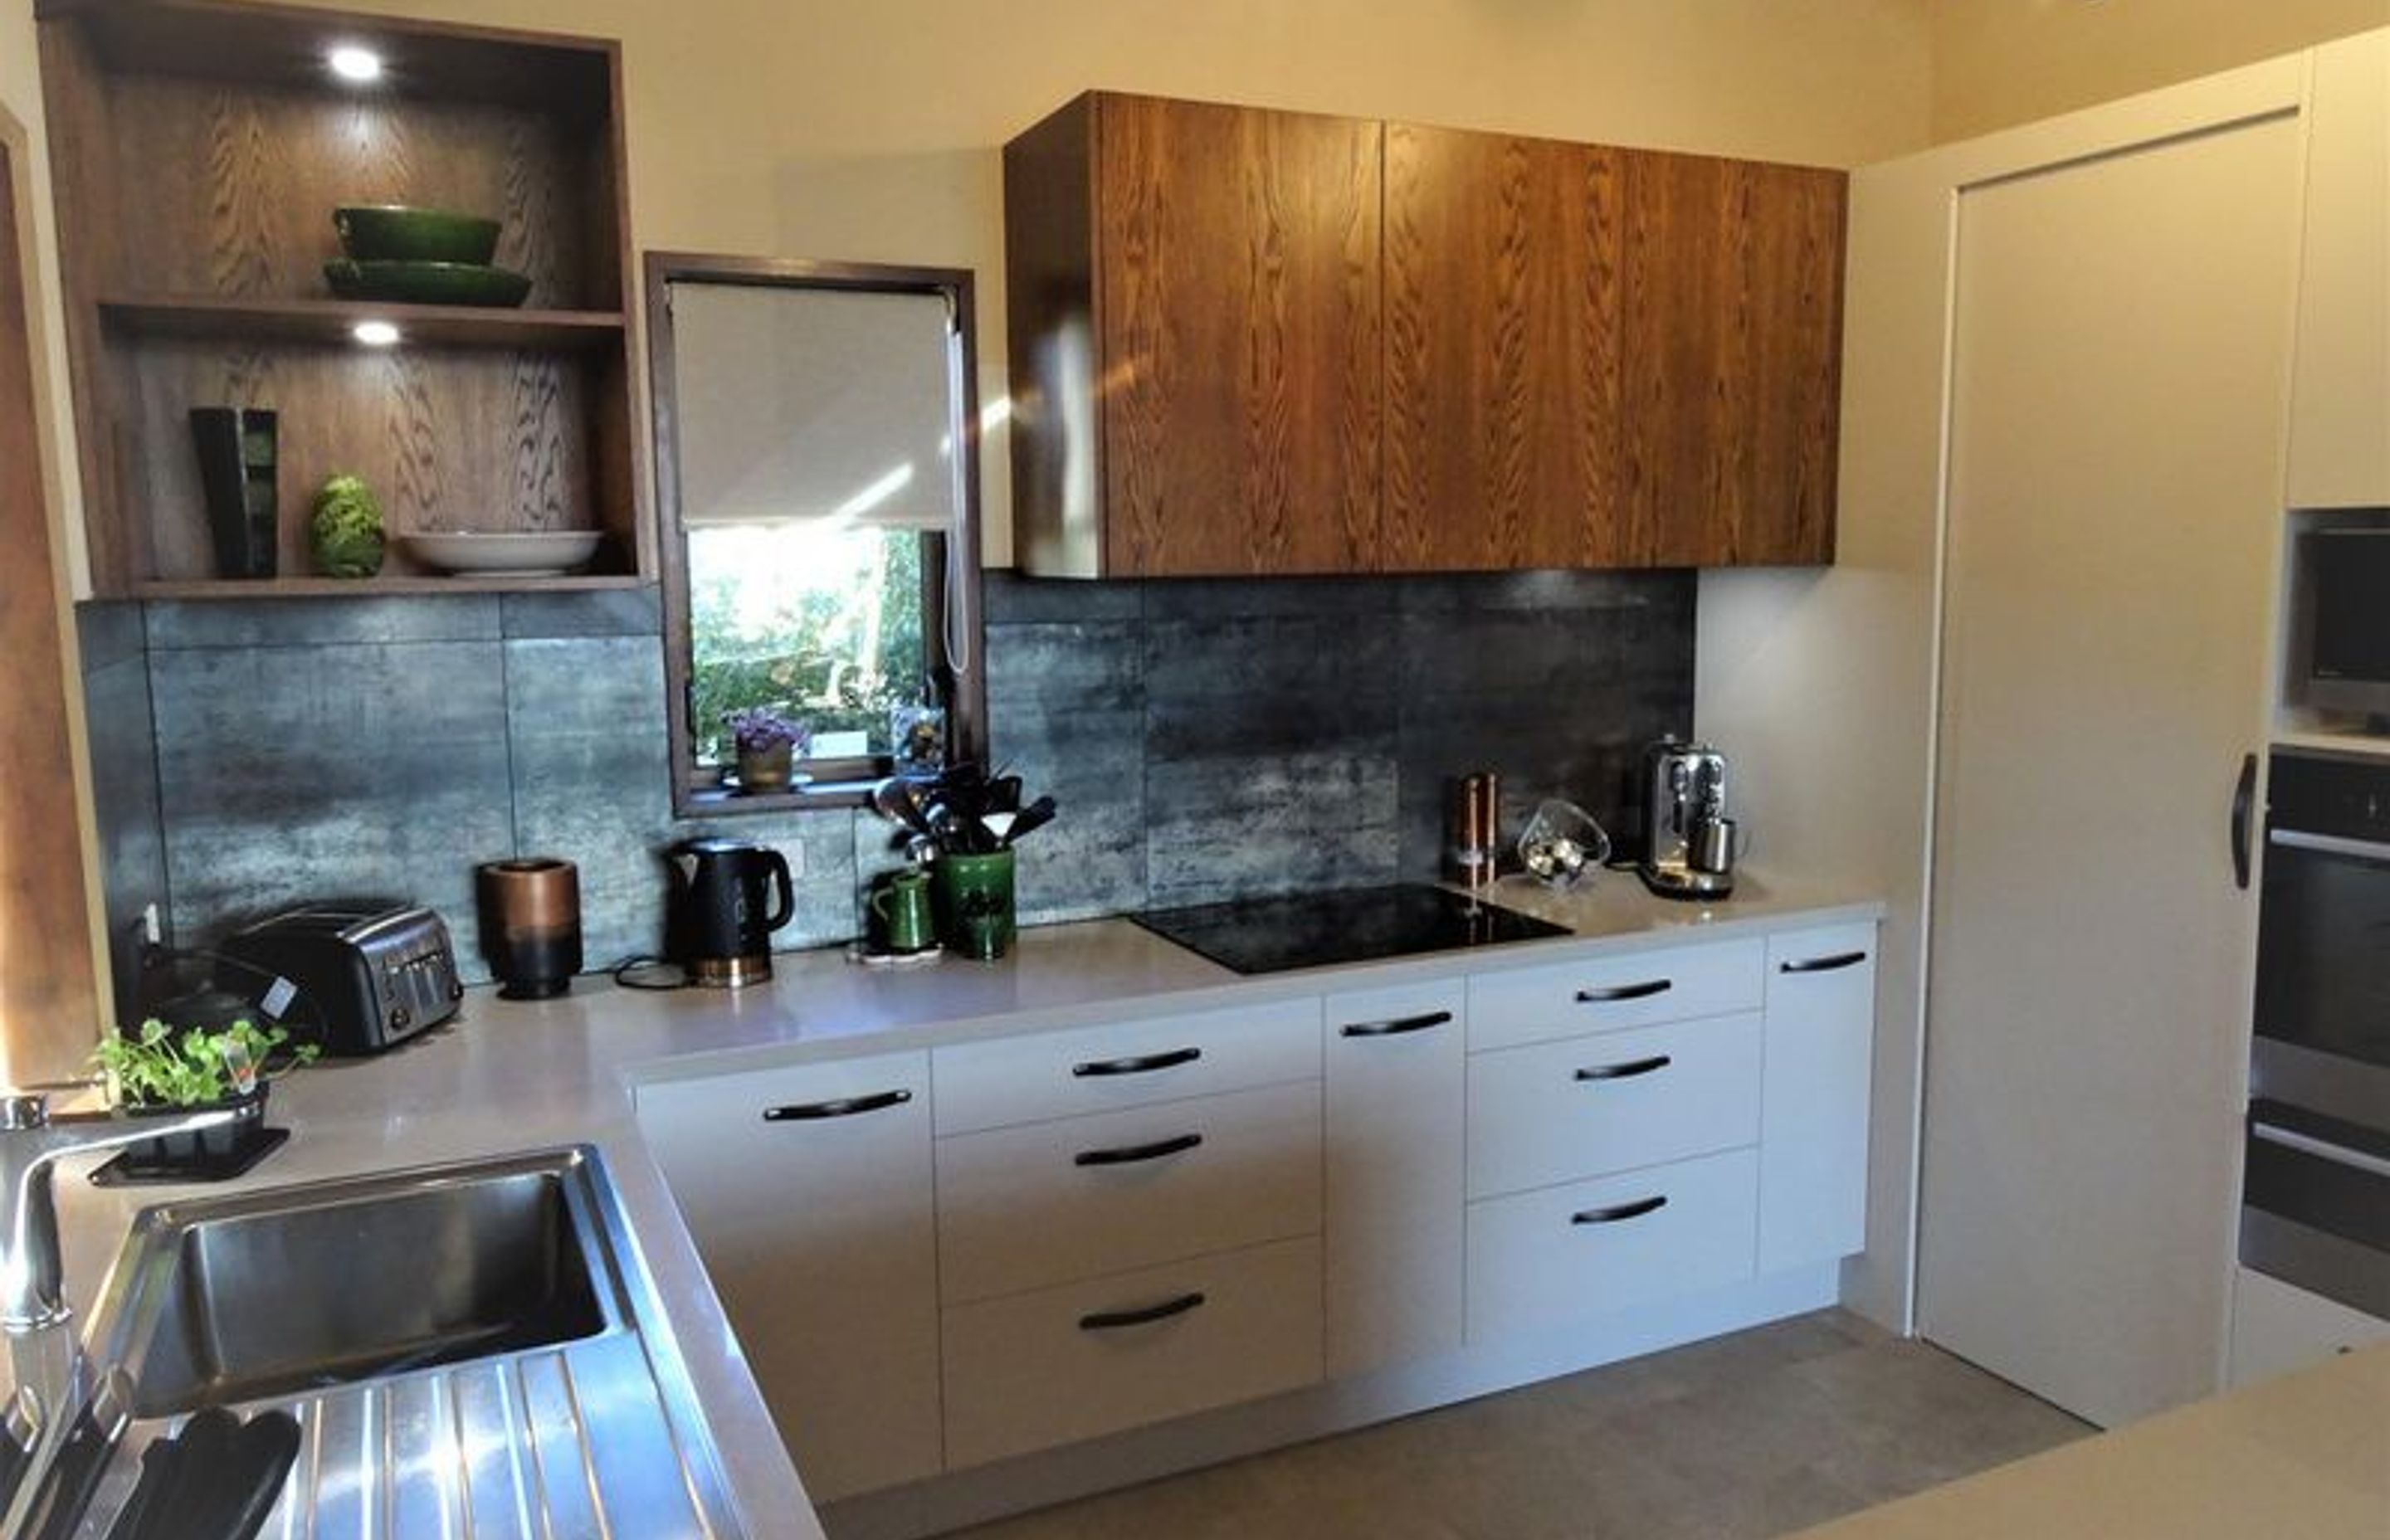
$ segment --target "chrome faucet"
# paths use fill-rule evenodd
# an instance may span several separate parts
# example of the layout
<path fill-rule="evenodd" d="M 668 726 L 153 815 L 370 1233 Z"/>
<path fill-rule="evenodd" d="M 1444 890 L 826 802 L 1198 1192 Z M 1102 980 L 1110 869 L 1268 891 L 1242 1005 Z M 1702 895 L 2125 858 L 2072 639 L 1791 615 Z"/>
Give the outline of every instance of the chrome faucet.
<path fill-rule="evenodd" d="M 52 1187 L 53 1167 L 63 1157 L 129 1145 L 155 1137 L 199 1132 L 233 1122 L 240 1110 L 225 1108 L 163 1112 L 123 1111 L 52 1114 L 43 1094 L 0 1094 L 0 1331 L 16 1337 L 62 1323 L 71 1314 L 62 1298 L 61 1257 Z"/>

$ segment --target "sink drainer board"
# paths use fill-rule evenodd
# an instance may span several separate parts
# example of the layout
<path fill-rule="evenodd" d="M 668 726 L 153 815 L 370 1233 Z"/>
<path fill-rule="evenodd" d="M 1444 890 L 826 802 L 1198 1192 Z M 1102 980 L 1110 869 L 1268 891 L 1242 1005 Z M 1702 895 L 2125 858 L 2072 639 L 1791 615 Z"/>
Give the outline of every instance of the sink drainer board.
<path fill-rule="evenodd" d="M 576 1147 L 160 1206 L 137 1217 L 94 1321 L 90 1352 L 130 1376 L 134 1418 L 79 1533 L 100 1535 L 130 1493 L 147 1444 L 173 1434 L 203 1407 L 281 1407 L 300 1419 L 304 1444 L 267 1533 L 294 1519 L 294 1533 L 464 1536 L 568 1534 L 715 1536 L 739 1533 L 684 1367 L 596 1150 Z"/>

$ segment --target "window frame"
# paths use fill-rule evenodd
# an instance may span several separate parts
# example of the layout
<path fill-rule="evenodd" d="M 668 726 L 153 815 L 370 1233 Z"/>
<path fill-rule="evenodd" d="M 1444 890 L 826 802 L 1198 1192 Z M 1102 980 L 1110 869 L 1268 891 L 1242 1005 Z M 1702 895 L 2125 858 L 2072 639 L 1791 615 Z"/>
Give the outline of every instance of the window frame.
<path fill-rule="evenodd" d="M 699 782 L 690 711 L 692 649 L 687 533 L 681 518 L 677 439 L 678 405 L 671 286 L 679 282 L 941 296 L 954 311 L 959 351 L 955 431 L 961 491 L 959 526 L 943 533 L 948 558 L 924 567 L 924 639 L 931 674 L 939 683 L 947 710 L 946 763 L 980 760 L 984 756 L 986 704 L 981 587 L 982 520 L 974 275 L 967 269 L 649 250 L 644 261 L 669 738 L 672 799 L 675 815 L 715 815 L 869 805 L 871 786 L 891 771 L 882 758 L 802 761 L 819 779 L 777 794 L 734 793 Z M 963 639 L 966 665 L 957 672 L 948 648 L 950 635 Z"/>

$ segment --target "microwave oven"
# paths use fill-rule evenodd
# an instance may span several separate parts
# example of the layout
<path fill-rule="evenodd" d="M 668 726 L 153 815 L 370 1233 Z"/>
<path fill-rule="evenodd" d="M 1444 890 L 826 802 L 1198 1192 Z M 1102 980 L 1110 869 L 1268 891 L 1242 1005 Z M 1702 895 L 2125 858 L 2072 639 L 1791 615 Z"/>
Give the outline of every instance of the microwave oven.
<path fill-rule="evenodd" d="M 2321 708 L 2390 716 L 2390 527 L 2312 531 L 2300 537 L 2299 558 L 2305 593 L 2302 642 L 2303 692 L 2308 703 Z"/>

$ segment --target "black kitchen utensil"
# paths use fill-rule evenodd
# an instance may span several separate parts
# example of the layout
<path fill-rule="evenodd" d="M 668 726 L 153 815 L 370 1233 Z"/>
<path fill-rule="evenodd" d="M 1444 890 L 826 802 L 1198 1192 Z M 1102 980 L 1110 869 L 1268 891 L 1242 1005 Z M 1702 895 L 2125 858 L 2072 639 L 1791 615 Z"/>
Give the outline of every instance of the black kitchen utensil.
<path fill-rule="evenodd" d="M 276 1410 L 253 1415 L 239 1431 L 233 1452 L 234 1481 L 231 1484 L 231 1500 L 207 1533 L 214 1540 L 255 1540 L 274 1508 L 302 1446 L 302 1431 L 296 1419 L 287 1412 Z"/>
<path fill-rule="evenodd" d="M 36 1516 L 25 1532 L 40 1540 L 66 1540 L 80 1524 L 115 1446 L 129 1421 L 129 1383 L 122 1370 L 110 1369 L 101 1380 L 71 1426 L 45 1475 L 30 1512 Z"/>
<path fill-rule="evenodd" d="M 1058 808 L 1056 799 L 1050 795 L 1043 795 L 1017 815 L 999 842 L 999 848 L 1010 848 L 1024 835 L 1051 822 L 1056 815 Z"/>
<path fill-rule="evenodd" d="M 1022 778 L 1017 775 L 1007 774 L 998 776 L 988 783 L 984 812 L 989 813 L 1018 813 L 1022 808 Z"/>

